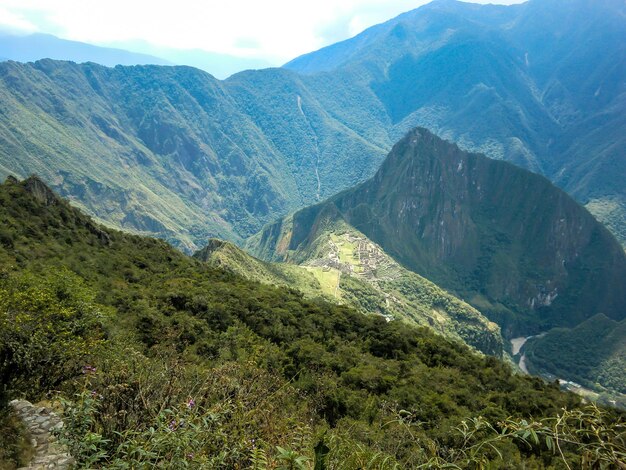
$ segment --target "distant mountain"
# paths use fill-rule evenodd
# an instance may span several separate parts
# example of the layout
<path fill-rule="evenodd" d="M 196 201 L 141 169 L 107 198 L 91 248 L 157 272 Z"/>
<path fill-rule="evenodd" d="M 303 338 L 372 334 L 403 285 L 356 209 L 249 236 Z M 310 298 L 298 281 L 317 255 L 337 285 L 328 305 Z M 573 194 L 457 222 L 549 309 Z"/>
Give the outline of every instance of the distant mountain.
<path fill-rule="evenodd" d="M 424 126 L 472 151 L 481 151 L 494 158 L 505 159 L 545 175 L 584 204 L 613 230 L 622 242 L 626 242 L 626 48 L 626 6 L 622 0 L 531 0 L 518 6 L 478 5 L 450 0 L 439 0 L 367 30 L 353 38 L 298 58 L 284 65 L 289 69 L 315 77 L 325 73 L 349 81 L 365 96 L 374 94 L 384 108 L 393 139 L 416 125 Z"/>
<path fill-rule="evenodd" d="M 249 241 L 248 246 L 254 254 L 266 259 L 298 261 L 316 251 L 317 241 L 330 228 L 344 223 L 362 233 L 403 266 L 431 280 L 466 300 L 502 327 L 506 336 L 546 330 L 555 326 L 573 326 L 600 312 L 616 320 L 624 320 L 626 313 L 626 256 L 614 237 L 583 208 L 544 178 L 504 162 L 492 160 L 478 154 L 470 154 L 418 127 L 396 145 L 373 178 L 322 203 L 302 210 L 269 226 Z"/>
<path fill-rule="evenodd" d="M 626 212 L 626 133 L 624 49 L 626 25 L 621 4 L 612 0 L 590 1 L 535 0 L 511 7 L 438 1 L 370 29 L 355 38 L 294 61 L 288 66 L 308 73 L 279 69 L 239 72 L 223 82 L 195 69 L 148 66 L 105 68 L 90 64 L 76 65 L 48 60 L 33 64 L 0 63 L 0 176 L 40 174 L 54 189 L 109 225 L 163 237 L 192 252 L 213 235 L 239 243 L 274 218 L 324 199 L 372 176 L 395 141 L 418 124 L 468 149 L 516 163 L 544 175 L 577 198 L 625 242 Z"/>
<path fill-rule="evenodd" d="M 336 304 L 347 305 L 367 314 L 384 315 L 387 320 L 403 321 L 413 325 L 426 326 L 441 335 L 462 342 L 490 355 L 503 356 L 503 343 L 499 327 L 485 318 L 480 312 L 464 302 L 459 300 L 424 278 L 403 268 L 386 255 L 379 247 L 354 230 L 344 226 L 344 230 L 329 231 L 317 240 L 315 249 L 309 252 L 310 256 L 299 265 L 288 263 L 269 263 L 256 259 L 230 243 L 215 239 L 209 241 L 208 245 L 193 256 L 216 267 L 231 271 L 248 279 L 262 283 L 302 291 L 307 298 L 320 298 Z M 368 261 L 361 260 L 361 253 L 368 253 Z"/>
<path fill-rule="evenodd" d="M 0 56 L 5 60 L 12 60 L 22 62 L 32 62 L 47 58 L 72 61 L 77 63 L 92 62 L 111 67 L 117 65 L 140 65 L 144 64 L 171 65 L 169 61 L 149 55 L 132 52 L 122 49 L 102 47 L 75 41 L 66 40 L 47 34 L 14 35 L 0 32 Z"/>
<path fill-rule="evenodd" d="M 243 57 L 197 49 L 179 49 L 156 46 L 143 41 L 126 41 L 124 42 L 114 43 L 115 47 L 136 51 L 164 58 L 172 64 L 190 66 L 198 68 L 207 72 L 219 79 L 225 79 L 234 74 L 245 70 L 269 68 L 275 65 L 265 60 L 252 58 Z"/>

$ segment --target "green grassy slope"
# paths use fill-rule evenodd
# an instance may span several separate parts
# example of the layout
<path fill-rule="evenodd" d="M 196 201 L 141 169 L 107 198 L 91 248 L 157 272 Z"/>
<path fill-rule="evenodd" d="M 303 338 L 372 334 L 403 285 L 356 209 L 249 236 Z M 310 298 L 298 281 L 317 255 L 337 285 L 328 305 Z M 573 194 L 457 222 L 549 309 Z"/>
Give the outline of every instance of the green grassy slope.
<path fill-rule="evenodd" d="M 68 418 L 62 435 L 82 467 L 103 468 L 114 466 L 220 467 L 249 467 L 261 458 L 274 465 L 298 457 L 302 461 L 326 460 L 329 466 L 356 469 L 360 459 L 383 462 L 379 468 L 408 467 L 436 462 L 463 462 L 470 455 L 496 466 L 513 461 L 553 466 L 560 458 L 541 445 L 527 444 L 514 433 L 503 436 L 496 429 L 466 444 L 455 429 L 465 419 L 480 415 L 492 420 L 552 417 L 563 407 L 578 409 L 578 400 L 537 379 L 512 375 L 509 367 L 492 357 L 484 357 L 421 328 L 364 315 L 348 307 L 305 299 L 295 290 L 267 286 L 188 257 L 161 241 L 105 229 L 54 195 L 38 178 L 22 182 L 11 180 L 0 186 L 0 304 L 2 308 L 0 336 L 0 404 L 17 395 L 36 400 L 53 388 L 64 401 Z M 565 457 L 573 466 L 580 463 L 581 447 L 562 444 Z M 498 453 L 472 446 L 494 436 Z M 616 426 L 617 414 L 605 418 Z M 25 369 L 21 357 L 29 360 Z"/>
<path fill-rule="evenodd" d="M 620 246 L 606 229 L 562 191 L 551 185 L 546 179 L 503 162 L 494 161 L 477 154 L 470 154 L 422 129 L 415 129 L 396 145 L 374 178 L 325 202 L 302 210 L 267 227 L 248 242 L 251 251 L 265 259 L 298 259 L 298 253 L 316 252 L 315 240 L 332 224 L 345 223 L 362 233 L 405 267 L 430 279 L 467 300 L 503 328 L 505 336 L 541 331 L 554 326 L 573 326 L 602 311 L 616 320 L 623 319 L 626 302 L 626 258 Z"/>

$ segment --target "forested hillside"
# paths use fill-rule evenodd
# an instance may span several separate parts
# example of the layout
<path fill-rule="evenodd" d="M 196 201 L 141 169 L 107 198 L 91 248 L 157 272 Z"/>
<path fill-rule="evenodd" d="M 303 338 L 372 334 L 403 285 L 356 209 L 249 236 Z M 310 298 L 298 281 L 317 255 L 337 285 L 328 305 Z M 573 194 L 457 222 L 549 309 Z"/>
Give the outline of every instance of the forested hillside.
<path fill-rule="evenodd" d="M 320 301 L 305 300 L 297 291 L 263 285 L 187 257 L 160 241 L 105 229 L 57 197 L 39 179 L 10 180 L 0 186 L 1 250 L 0 305 L 4 313 L 0 330 L 1 402 L 20 395 L 33 400 L 46 396 L 62 402 L 66 424 L 60 435 L 82 467 L 105 468 L 163 466 L 171 468 L 241 467 L 268 468 L 283 466 L 360 469 L 365 464 L 383 468 L 454 465 L 467 466 L 490 461 L 498 467 L 515 462 L 542 467 L 565 460 L 578 466 L 582 458 L 610 462 L 622 455 L 617 438 L 622 418 L 598 410 L 577 410 L 561 417 L 559 422 L 583 427 L 572 444 L 561 443 L 561 452 L 554 454 L 554 439 L 567 432 L 549 421 L 563 408 L 579 409 L 578 399 L 539 379 L 512 375 L 510 368 L 494 358 L 481 356 L 428 331 Z M 600 440 L 592 435 L 593 423 L 607 429 Z M 13 448 L 3 444 L 3 458 Z M 613 456 L 607 451 L 614 441 Z"/>

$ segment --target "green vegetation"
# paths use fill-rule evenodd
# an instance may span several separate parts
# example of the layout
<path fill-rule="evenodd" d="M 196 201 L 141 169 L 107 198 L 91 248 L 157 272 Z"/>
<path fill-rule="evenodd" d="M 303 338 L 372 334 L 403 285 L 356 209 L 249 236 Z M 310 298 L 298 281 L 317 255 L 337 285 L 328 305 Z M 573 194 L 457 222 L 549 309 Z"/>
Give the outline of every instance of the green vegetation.
<path fill-rule="evenodd" d="M 45 60 L 30 64 L 0 63 L 0 107 L 5 118 L 0 129 L 4 144 L 0 150 L 0 177 L 11 175 L 24 178 L 36 173 L 62 195 L 67 196 L 92 215 L 111 226 L 163 238 L 191 253 L 213 235 L 236 242 L 254 233 L 271 219 L 352 185 L 374 172 L 389 146 L 388 140 L 366 141 L 328 114 L 294 72 L 274 70 L 237 76 L 224 83 L 194 68 L 146 66 L 106 68 L 92 63 L 82 64 Z M 317 190 L 316 167 L 322 179 L 319 195 Z"/>
<path fill-rule="evenodd" d="M 574 326 L 601 312 L 618 321 L 626 316 L 626 257 L 621 246 L 601 224 L 567 195 L 543 178 L 504 162 L 494 161 L 477 154 L 470 154 L 418 127 L 397 144 L 373 178 L 322 203 L 301 210 L 272 224 L 247 241 L 247 249 L 263 259 L 304 264 L 319 258 L 328 258 L 328 245 L 332 242 L 337 246 L 335 256 L 346 265 L 363 268 L 354 258 L 354 243 L 336 238 L 341 232 L 352 233 L 355 240 L 362 235 L 373 248 L 362 251 L 365 259 L 376 266 L 371 272 L 382 292 L 393 296 L 398 292 L 410 298 L 411 286 L 421 281 L 400 271 L 399 265 L 423 276 L 471 303 L 486 317 L 500 325 L 506 338 L 538 332 L 557 326 Z M 470 344 L 476 344 L 457 331 Z"/>
<path fill-rule="evenodd" d="M 348 305 L 364 313 L 382 315 L 389 320 L 394 319 L 429 328 L 446 337 L 461 341 L 487 354 L 502 356 L 503 342 L 497 325 L 489 321 L 476 310 L 420 276 L 401 267 L 360 233 L 343 225 L 327 226 L 306 251 L 285 253 L 286 257 L 297 264 L 263 262 L 252 257 L 229 243 L 211 239 L 207 247 L 193 256 L 251 279 L 267 284 L 295 288 L 311 299 L 321 298 L 332 303 Z"/>
<path fill-rule="evenodd" d="M 559 328 L 551 330 L 543 336 L 531 339 L 525 347 L 527 363 L 531 370 L 550 373 L 559 377 L 566 377 L 586 387 L 599 391 L 608 390 L 626 394 L 626 324 L 626 320 L 618 322 L 600 313 L 572 329 Z"/>
<path fill-rule="evenodd" d="M 13 335 L 0 336 L 0 373 L 10 379 L 2 390 L 3 401 L 19 395 L 35 400 L 49 395 L 63 407 L 66 424 L 59 438 L 70 447 L 81 468 L 314 468 L 361 468 L 369 462 L 377 468 L 438 467 L 449 461 L 462 468 L 480 463 L 503 469 L 507 462 L 531 462 L 539 468 L 567 460 L 573 466 L 622 458 L 624 445 L 619 439 L 623 418 L 614 412 L 579 411 L 578 399 L 538 379 L 512 375 L 509 367 L 493 357 L 484 357 L 423 329 L 362 314 L 350 308 L 306 299 L 295 290 L 264 285 L 188 257 L 161 241 L 105 230 L 46 190 L 36 179 L 21 183 L 9 181 L 0 187 L 0 216 L 4 223 L 0 260 L 3 267 L 1 296 L 3 321 L 8 314 L 35 333 L 20 345 L 11 341 Z M 578 440 L 562 441 L 558 452 L 547 437 L 570 435 L 560 425 L 587 421 L 604 430 L 590 440 L 578 433 Z M 13 371 L 12 352 L 29 359 L 30 370 Z M 573 410 L 555 419 L 563 407 Z"/>

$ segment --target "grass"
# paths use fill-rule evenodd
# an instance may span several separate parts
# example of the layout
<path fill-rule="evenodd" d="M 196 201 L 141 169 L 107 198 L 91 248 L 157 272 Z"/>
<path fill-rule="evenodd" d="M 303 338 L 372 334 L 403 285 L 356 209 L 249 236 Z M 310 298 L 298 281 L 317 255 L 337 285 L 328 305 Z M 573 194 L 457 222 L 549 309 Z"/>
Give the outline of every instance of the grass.
<path fill-rule="evenodd" d="M 323 293 L 331 297 L 337 298 L 341 298 L 341 291 L 339 288 L 341 274 L 339 270 L 331 268 L 330 269 L 318 267 L 314 267 L 306 266 L 305 269 L 313 274 L 319 283 Z"/>

